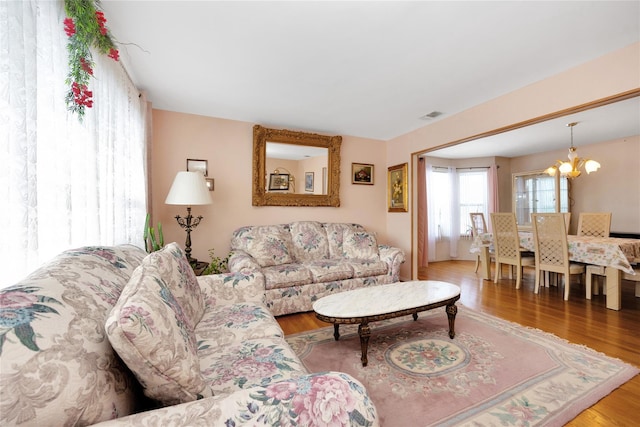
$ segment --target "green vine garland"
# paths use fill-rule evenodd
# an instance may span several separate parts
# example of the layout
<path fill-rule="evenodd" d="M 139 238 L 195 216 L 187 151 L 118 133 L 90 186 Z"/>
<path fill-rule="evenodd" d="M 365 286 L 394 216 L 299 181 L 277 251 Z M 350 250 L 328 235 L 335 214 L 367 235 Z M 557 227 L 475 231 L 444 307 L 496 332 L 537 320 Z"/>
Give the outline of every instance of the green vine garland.
<path fill-rule="evenodd" d="M 93 75 L 94 64 L 90 48 L 94 48 L 101 54 L 105 54 L 116 61 L 119 61 L 119 53 L 106 26 L 106 19 L 103 12 L 99 8 L 99 0 L 64 0 L 65 10 L 67 16 L 64 20 L 64 30 L 68 37 L 67 45 L 69 70 L 65 83 L 69 88 L 65 100 L 68 110 L 77 114 L 81 122 L 85 113 L 85 109 L 93 106 L 93 93 L 89 89 L 90 80 Z"/>

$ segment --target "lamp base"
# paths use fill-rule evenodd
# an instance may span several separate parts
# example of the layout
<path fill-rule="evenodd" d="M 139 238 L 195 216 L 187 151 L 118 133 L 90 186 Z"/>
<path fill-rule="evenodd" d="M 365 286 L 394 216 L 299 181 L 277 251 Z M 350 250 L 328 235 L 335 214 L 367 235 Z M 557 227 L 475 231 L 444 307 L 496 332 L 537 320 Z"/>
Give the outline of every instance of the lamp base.
<path fill-rule="evenodd" d="M 208 266 L 209 264 L 205 262 L 201 262 L 194 259 L 192 259 L 196 261 L 194 262 L 190 262 L 190 264 L 196 276 L 200 276 Z"/>
<path fill-rule="evenodd" d="M 194 217 L 191 214 L 191 208 L 189 205 L 186 210 L 188 214 L 186 218 L 182 218 L 178 215 L 175 217 L 179 225 L 186 230 L 187 235 L 185 245 L 185 254 L 187 259 L 191 265 L 197 264 L 198 260 L 191 257 L 191 238 L 190 234 L 193 229 L 197 227 L 197 226 L 203 218 L 202 216 Z"/>

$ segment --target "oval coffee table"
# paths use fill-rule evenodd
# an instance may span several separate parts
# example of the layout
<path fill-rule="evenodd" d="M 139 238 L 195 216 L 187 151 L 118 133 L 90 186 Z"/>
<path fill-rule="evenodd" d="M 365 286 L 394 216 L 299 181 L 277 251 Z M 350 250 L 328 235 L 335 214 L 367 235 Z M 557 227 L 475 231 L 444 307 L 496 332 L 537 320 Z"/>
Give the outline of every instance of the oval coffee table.
<path fill-rule="evenodd" d="M 352 290 L 329 295 L 314 302 L 313 309 L 317 318 L 323 321 L 334 324 L 334 338 L 339 340 L 339 324 L 359 324 L 358 333 L 360 338 L 362 355 L 361 360 L 363 366 L 367 366 L 368 361 L 367 356 L 368 343 L 371 331 L 368 323 L 412 314 L 414 321 L 418 318 L 417 313 L 439 307 L 445 306 L 449 324 L 449 335 L 452 340 L 455 335 L 454 327 L 457 310 L 455 303 L 460 297 L 460 287 L 447 282 L 426 280 L 395 283 Z"/>

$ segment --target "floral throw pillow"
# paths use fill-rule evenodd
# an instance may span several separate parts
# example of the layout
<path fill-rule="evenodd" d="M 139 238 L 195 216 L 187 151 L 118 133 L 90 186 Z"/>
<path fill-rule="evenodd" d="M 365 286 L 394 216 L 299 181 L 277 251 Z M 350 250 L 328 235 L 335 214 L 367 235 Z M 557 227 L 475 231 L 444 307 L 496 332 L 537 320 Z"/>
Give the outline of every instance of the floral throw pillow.
<path fill-rule="evenodd" d="M 343 236 L 343 255 L 345 258 L 365 260 L 379 260 L 379 255 L 377 241 L 375 234 L 363 231 L 358 231 L 346 229 Z"/>
<path fill-rule="evenodd" d="M 178 244 L 174 242 L 167 245 L 159 251 L 152 252 L 143 260 L 142 264 L 154 266 L 186 315 L 189 322 L 189 326 L 194 329 L 201 319 L 205 310 L 205 303 L 203 294 L 197 281 L 197 278 L 184 253 Z"/>
<path fill-rule="evenodd" d="M 197 353 L 197 343 L 187 315 L 172 293 L 160 270 L 155 265 L 143 264 L 136 269 L 106 321 L 106 331 L 112 346 L 140 382 L 146 395 L 167 405 L 172 405 L 195 400 L 213 395 L 206 386 L 200 370 L 200 363 Z"/>
<path fill-rule="evenodd" d="M 288 230 L 284 230 L 282 226 L 259 226 L 252 228 L 248 236 L 245 236 L 246 242 L 246 251 L 253 256 L 261 267 L 265 267 L 290 263 L 293 261 L 291 255 L 291 236 Z"/>

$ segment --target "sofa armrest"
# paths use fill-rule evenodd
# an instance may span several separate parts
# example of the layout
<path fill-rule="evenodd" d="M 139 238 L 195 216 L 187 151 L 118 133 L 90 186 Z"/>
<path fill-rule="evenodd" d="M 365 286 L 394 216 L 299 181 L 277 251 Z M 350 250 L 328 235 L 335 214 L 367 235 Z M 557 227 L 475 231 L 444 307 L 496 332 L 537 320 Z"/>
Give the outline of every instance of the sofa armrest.
<path fill-rule="evenodd" d="M 207 306 L 225 305 L 246 302 L 253 302 L 265 304 L 265 286 L 264 275 L 259 272 L 254 272 L 247 270 L 236 272 L 201 276 L 197 277 L 198 282 L 203 292 L 205 301 Z"/>
<path fill-rule="evenodd" d="M 260 271 L 261 267 L 255 259 L 255 258 L 245 251 L 243 250 L 233 250 L 229 256 L 228 267 L 230 272 L 239 272 L 243 270 Z"/>
<path fill-rule="evenodd" d="M 395 282 L 399 281 L 399 277 L 400 269 L 401 264 L 405 262 L 405 257 L 404 253 L 401 249 L 387 245 L 378 245 L 380 259 L 388 264 L 389 268 L 388 275 L 392 277 L 392 281 Z"/>
<path fill-rule="evenodd" d="M 361 383 L 347 374 L 335 372 L 326 372 L 306 375 L 295 379 L 277 382 L 272 385 L 241 390 L 225 396 L 215 396 L 178 405 L 161 408 L 101 423 L 99 427 L 132 426 L 156 426 L 161 425 L 186 426 L 292 425 L 319 425 L 368 426 L 375 427 L 380 425 L 375 407 Z M 320 421 L 316 419 L 319 413 L 324 418 Z"/>

